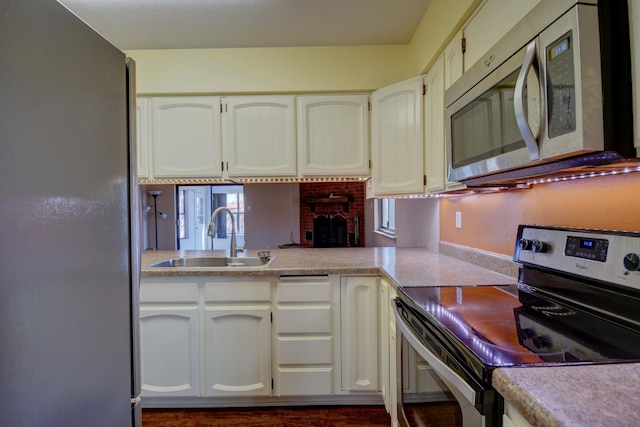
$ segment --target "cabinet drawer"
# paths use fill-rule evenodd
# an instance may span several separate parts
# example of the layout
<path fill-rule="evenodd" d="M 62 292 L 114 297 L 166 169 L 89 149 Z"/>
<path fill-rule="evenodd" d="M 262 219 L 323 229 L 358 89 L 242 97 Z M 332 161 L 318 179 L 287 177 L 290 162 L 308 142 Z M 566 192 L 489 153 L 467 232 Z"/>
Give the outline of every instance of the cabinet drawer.
<path fill-rule="evenodd" d="M 267 280 L 239 280 L 235 281 L 213 282 L 205 282 L 204 287 L 204 294 L 205 302 L 269 302 L 271 299 L 271 282 Z"/>
<path fill-rule="evenodd" d="M 324 275 L 320 277 L 295 279 L 287 280 L 282 280 L 278 282 L 277 293 L 277 302 L 330 302 L 331 294 L 331 288 L 330 283 Z"/>
<path fill-rule="evenodd" d="M 330 336 L 324 337 L 278 337 L 277 343 L 278 347 L 278 365 L 288 365 L 331 364 L 332 360 L 331 355 L 332 349 Z"/>
<path fill-rule="evenodd" d="M 320 368 L 279 368 L 279 381 L 277 392 L 278 395 L 283 396 L 315 395 L 331 395 L 331 383 L 332 371 L 331 367 L 322 367 Z"/>
<path fill-rule="evenodd" d="M 278 323 L 277 330 L 279 334 L 306 334 L 310 333 L 325 334 L 329 334 L 331 330 L 331 306 L 306 306 L 304 307 L 278 307 L 277 316 L 278 314 Z"/>
<path fill-rule="evenodd" d="M 149 281 L 145 280 L 141 282 L 140 291 L 140 303 L 198 303 L 198 283 L 185 281 Z"/>

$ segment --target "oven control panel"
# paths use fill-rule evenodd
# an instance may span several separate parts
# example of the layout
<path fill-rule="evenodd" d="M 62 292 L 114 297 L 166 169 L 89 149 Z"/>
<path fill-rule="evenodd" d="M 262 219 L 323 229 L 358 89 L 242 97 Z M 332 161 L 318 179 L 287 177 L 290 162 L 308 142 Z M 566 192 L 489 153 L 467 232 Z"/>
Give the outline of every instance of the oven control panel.
<path fill-rule="evenodd" d="M 640 289 L 640 233 L 634 232 L 556 227 L 547 227 L 531 225 L 521 225 L 518 230 L 518 234 L 514 254 L 514 261 L 527 265 L 552 269 L 566 273 L 630 287 Z"/>

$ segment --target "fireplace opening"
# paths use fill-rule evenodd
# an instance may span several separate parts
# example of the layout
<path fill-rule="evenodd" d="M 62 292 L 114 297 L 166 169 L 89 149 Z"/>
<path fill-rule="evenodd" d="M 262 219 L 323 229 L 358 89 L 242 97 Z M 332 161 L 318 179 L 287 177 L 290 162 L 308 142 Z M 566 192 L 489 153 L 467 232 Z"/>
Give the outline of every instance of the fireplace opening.
<path fill-rule="evenodd" d="M 347 238 L 348 234 L 347 220 L 346 217 L 340 214 L 334 215 L 315 215 L 313 222 L 313 247 L 321 248 L 334 247 L 348 247 L 348 242 Z"/>

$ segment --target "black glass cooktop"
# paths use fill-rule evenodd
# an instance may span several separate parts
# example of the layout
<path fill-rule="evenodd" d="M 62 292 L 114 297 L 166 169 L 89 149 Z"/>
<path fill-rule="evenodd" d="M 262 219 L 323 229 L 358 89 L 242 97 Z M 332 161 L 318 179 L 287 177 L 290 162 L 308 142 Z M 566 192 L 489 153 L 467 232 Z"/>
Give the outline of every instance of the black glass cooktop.
<path fill-rule="evenodd" d="M 445 346 L 458 363 L 473 367 L 476 374 L 488 380 L 492 368 L 509 366 L 608 363 L 630 361 L 640 361 L 640 331 L 632 326 L 618 323 L 578 307 L 543 298 L 527 286 L 521 284 L 517 286 L 432 287 L 413 287 L 400 289 L 398 296 L 400 301 L 399 310 L 420 338 L 430 342 L 430 347 Z"/>

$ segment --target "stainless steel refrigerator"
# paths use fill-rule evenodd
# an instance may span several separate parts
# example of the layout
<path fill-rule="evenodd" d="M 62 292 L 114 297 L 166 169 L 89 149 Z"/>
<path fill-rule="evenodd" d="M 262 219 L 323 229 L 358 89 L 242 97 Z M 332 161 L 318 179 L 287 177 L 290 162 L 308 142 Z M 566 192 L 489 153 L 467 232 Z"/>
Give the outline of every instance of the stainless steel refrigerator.
<path fill-rule="evenodd" d="M 0 425 L 22 427 L 141 426 L 139 403 L 137 316 L 139 253 L 137 241 L 138 207 L 132 136 L 134 93 L 132 69 L 123 54 L 55 0 L 0 0 L 0 247 Z"/>

